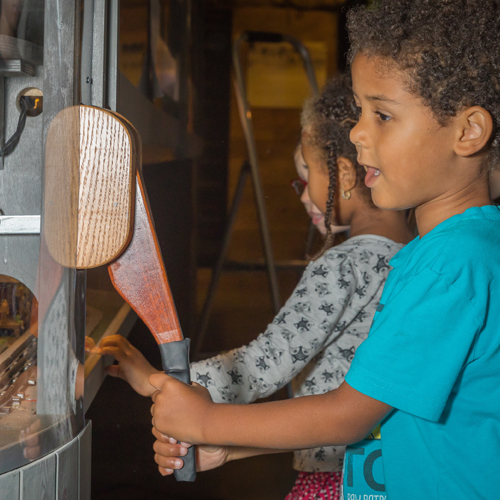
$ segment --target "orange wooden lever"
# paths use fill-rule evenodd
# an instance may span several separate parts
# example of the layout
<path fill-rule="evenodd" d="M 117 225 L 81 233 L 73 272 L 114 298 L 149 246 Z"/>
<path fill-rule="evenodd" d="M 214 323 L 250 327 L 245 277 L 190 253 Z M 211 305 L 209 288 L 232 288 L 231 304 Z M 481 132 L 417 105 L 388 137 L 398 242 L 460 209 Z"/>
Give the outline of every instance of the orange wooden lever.
<path fill-rule="evenodd" d="M 142 177 L 139 171 L 137 173 L 135 219 L 132 239 L 124 253 L 116 260 L 109 265 L 109 273 L 113 284 L 122 297 L 131 305 L 153 334 L 158 344 L 182 340 L 183 336 L 176 312 L 163 261 L 154 229 Z"/>

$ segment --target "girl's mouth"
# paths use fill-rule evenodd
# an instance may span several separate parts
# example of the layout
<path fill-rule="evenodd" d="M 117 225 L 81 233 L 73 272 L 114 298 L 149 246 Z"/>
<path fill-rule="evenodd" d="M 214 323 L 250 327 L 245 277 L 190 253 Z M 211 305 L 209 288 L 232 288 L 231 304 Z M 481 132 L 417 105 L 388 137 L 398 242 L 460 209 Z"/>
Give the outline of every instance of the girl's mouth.
<path fill-rule="evenodd" d="M 313 224 L 317 225 L 318 224 L 322 222 L 324 216 L 322 215 L 324 214 L 313 213 L 315 212 L 310 212 L 309 214 L 312 220 Z"/>
<path fill-rule="evenodd" d="M 380 174 L 380 170 L 373 167 L 370 167 L 364 166 L 365 170 L 366 170 L 365 183 L 367 187 L 372 188 L 375 183 L 377 179 Z"/>

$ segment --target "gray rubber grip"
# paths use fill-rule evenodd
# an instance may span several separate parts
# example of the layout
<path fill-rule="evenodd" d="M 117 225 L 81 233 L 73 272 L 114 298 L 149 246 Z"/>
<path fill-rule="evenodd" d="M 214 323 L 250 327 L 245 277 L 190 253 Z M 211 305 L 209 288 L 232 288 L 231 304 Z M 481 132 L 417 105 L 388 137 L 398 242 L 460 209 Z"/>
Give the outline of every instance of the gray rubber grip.
<path fill-rule="evenodd" d="M 190 375 L 189 353 L 190 339 L 183 339 L 185 340 L 166 343 L 159 345 L 162 359 L 162 365 L 165 373 L 187 384 L 191 384 Z M 183 457 L 178 457 L 184 461 L 184 466 L 180 469 L 174 471 L 174 475 L 177 481 L 193 482 L 196 478 L 195 451 L 195 447 L 191 446 L 188 450 L 188 454 Z"/>

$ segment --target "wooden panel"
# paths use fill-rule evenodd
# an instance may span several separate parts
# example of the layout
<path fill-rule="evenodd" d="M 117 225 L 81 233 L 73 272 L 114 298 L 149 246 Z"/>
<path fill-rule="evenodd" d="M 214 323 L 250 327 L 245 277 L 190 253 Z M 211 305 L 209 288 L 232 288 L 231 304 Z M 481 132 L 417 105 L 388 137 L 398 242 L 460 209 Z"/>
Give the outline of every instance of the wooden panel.
<path fill-rule="evenodd" d="M 45 221 L 44 231 L 49 252 L 57 262 L 68 267 L 91 268 L 108 263 L 121 253 L 130 240 L 133 220 L 132 204 L 135 172 L 131 154 L 131 142 L 127 129 L 112 113 L 85 106 L 65 108 L 53 120 L 47 136 L 46 158 Z"/>
<path fill-rule="evenodd" d="M 132 228 L 132 206 L 135 171 L 133 167 L 131 155 L 131 141 L 128 131 L 116 117 L 104 110 L 80 105 L 80 179 L 78 221 L 78 249 L 77 268 L 92 268 L 109 262 L 122 252 L 130 240 Z M 95 245 L 96 235 L 99 245 Z M 99 207 L 99 213 L 95 212 Z"/>

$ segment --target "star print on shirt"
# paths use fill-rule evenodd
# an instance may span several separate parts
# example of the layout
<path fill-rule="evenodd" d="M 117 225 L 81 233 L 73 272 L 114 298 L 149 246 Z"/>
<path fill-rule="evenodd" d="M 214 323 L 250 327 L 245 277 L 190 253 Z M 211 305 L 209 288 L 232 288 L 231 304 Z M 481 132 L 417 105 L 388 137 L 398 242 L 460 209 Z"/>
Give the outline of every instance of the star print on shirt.
<path fill-rule="evenodd" d="M 346 280 L 342 277 L 337 280 L 337 283 L 340 289 L 342 289 L 347 288 L 350 284 L 350 282 Z"/>
<path fill-rule="evenodd" d="M 327 267 L 323 265 L 319 265 L 321 266 L 318 266 L 312 270 L 311 277 L 318 276 L 320 276 L 324 278 L 329 274 L 329 271 Z"/>
<path fill-rule="evenodd" d="M 333 372 L 328 372 L 326 369 L 322 374 L 322 379 L 323 379 L 326 384 L 334 379 L 334 375 Z"/>
<path fill-rule="evenodd" d="M 269 365 L 266 364 L 264 355 L 263 357 L 262 355 L 261 357 L 255 358 L 256 365 L 262 373 L 269 369 Z"/>
<path fill-rule="evenodd" d="M 215 383 L 212 379 L 211 375 L 207 372 L 206 374 L 196 373 L 197 383 L 198 383 L 206 388 L 210 386 L 214 386 L 216 384 Z"/>
<path fill-rule="evenodd" d="M 303 287 L 305 288 L 298 289 L 295 291 L 295 295 L 300 297 L 301 298 L 302 298 L 308 294 L 308 292 L 307 287 Z"/>
<path fill-rule="evenodd" d="M 311 310 L 311 306 L 310 302 L 299 302 L 293 306 L 292 307 L 297 313 L 310 312 Z"/>
<path fill-rule="evenodd" d="M 265 382 L 263 378 L 256 379 L 258 378 L 251 376 L 249 378 L 250 385 L 248 390 L 253 391 L 251 392 L 257 391 L 261 393 L 264 393 L 270 390 L 271 386 Z"/>
<path fill-rule="evenodd" d="M 302 333 L 306 331 L 309 331 L 313 324 L 305 318 L 303 316 L 299 322 L 298 322 L 294 324 L 298 331 Z"/>
<path fill-rule="evenodd" d="M 385 255 L 377 254 L 378 258 L 378 262 L 377 263 L 373 268 L 374 271 L 380 274 L 381 273 L 385 273 L 389 268 L 388 262 L 389 260 L 387 256 Z"/>
<path fill-rule="evenodd" d="M 325 301 L 323 301 L 320 307 L 318 308 L 327 314 L 327 316 L 328 316 L 332 315 L 335 311 L 334 305 Z"/>
<path fill-rule="evenodd" d="M 235 385 L 241 385 L 243 384 L 242 377 L 237 368 L 233 368 L 232 370 L 227 372 L 230 375 L 231 379 L 231 383 Z"/>
<path fill-rule="evenodd" d="M 286 324 L 285 317 L 290 314 L 290 312 L 286 312 L 284 311 L 277 315 L 273 321 L 273 323 L 278 324 Z"/>
<path fill-rule="evenodd" d="M 306 361 L 307 360 L 310 353 L 310 350 L 303 347 L 303 346 L 299 346 L 301 347 L 293 348 L 290 350 L 292 357 L 292 359 L 293 363 Z"/>
<path fill-rule="evenodd" d="M 306 391 L 312 394 L 314 394 L 315 393 L 317 389 L 317 385 L 316 380 L 314 377 L 313 379 L 307 380 L 305 381 L 305 385 Z"/>
<path fill-rule="evenodd" d="M 322 296 L 330 294 L 330 292 L 328 288 L 328 284 L 326 283 L 317 283 L 315 287 L 315 291 L 321 298 Z"/>

